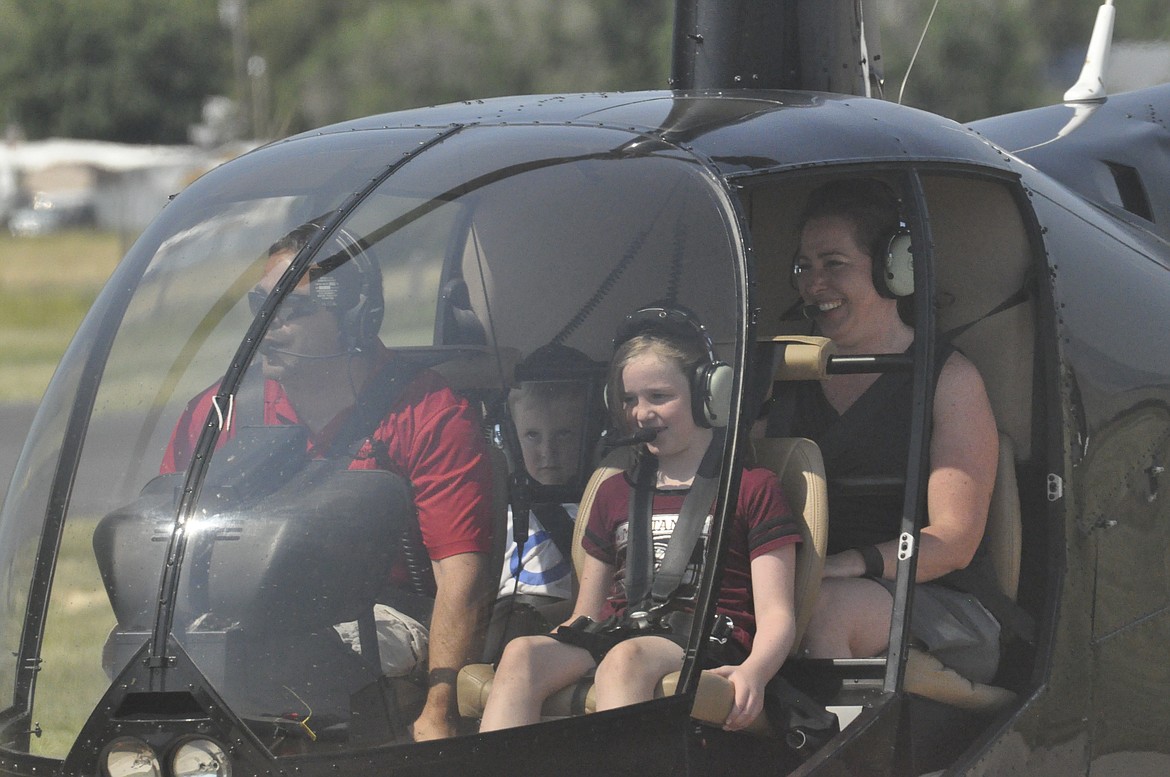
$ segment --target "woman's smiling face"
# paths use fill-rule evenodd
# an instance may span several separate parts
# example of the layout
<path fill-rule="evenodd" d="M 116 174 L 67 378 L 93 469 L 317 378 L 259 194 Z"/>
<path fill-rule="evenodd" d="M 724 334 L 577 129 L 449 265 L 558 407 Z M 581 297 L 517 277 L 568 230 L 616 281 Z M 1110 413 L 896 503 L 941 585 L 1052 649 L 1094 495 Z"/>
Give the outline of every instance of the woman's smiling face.
<path fill-rule="evenodd" d="M 873 329 L 872 318 L 876 309 L 891 301 L 880 296 L 874 286 L 872 275 L 872 260 L 867 251 L 856 243 L 854 226 L 849 219 L 837 216 L 824 216 L 811 219 L 802 229 L 799 249 L 794 266 L 796 286 L 805 303 L 816 307 L 815 319 L 822 333 L 842 345 L 857 341 Z"/>

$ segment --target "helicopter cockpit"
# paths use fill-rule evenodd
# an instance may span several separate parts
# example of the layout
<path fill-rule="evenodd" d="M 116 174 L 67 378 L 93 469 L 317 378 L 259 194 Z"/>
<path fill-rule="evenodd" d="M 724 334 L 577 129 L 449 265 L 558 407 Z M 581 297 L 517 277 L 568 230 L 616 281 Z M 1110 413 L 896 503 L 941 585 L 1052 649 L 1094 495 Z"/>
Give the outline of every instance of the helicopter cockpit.
<path fill-rule="evenodd" d="M 30 738 L 29 748 L 49 758 L 64 758 L 102 698 L 133 696 L 138 672 L 187 663 L 268 748 L 351 747 L 404 741 L 427 689 L 413 668 L 389 680 L 380 663 L 373 607 L 384 604 L 428 625 L 435 587 L 423 545 L 408 539 L 418 525 L 411 496 L 425 486 L 382 469 L 333 471 L 327 460 L 354 457 L 347 445 L 370 434 L 360 423 L 347 431 L 279 416 L 270 384 L 309 375 L 320 394 L 333 382 L 352 401 L 362 347 L 415 373 L 433 370 L 472 407 L 488 466 L 492 524 L 491 575 L 498 578 L 510 478 L 504 401 L 520 358 L 551 342 L 587 353 L 602 370 L 574 378 L 599 389 L 615 329 L 627 312 L 665 298 L 698 312 L 725 359 L 739 364 L 744 278 L 733 206 L 702 163 L 633 133 L 534 129 L 529 143 L 492 142 L 490 128 L 463 133 L 422 130 L 353 135 L 341 146 L 309 139 L 256 152 L 246 163 L 208 175 L 182 196 L 201 203 L 193 210 L 174 203 L 123 263 L 64 362 L 23 462 L 23 476 L 36 484 L 21 504 L 6 504 L 5 559 L 44 557 L 50 544 L 59 558 L 50 591 L 33 590 L 14 573 L 6 587 L 6 652 L 40 657 L 34 684 L 26 663 L 8 660 L 3 676 L 25 723 L 35 719 L 44 735 Z M 319 347 L 283 335 L 348 285 L 357 285 L 359 301 L 341 304 L 342 327 L 371 329 L 353 342 Z M 576 500 L 606 440 L 583 440 L 565 501 Z M 270 244 L 308 222 L 319 228 L 272 272 Z M 29 505 L 62 488 L 61 468 L 70 467 L 68 498 L 40 522 Z M 39 599 L 46 611 L 42 635 L 18 627 L 29 602 Z M 384 408 L 395 404 L 389 385 L 377 397 Z M 477 606 L 490 608 L 496 591 L 485 589 Z M 80 605 L 89 613 L 81 623 L 72 615 Z M 326 430 L 340 440 L 327 451 Z"/>
<path fill-rule="evenodd" d="M 610 123 L 367 125 L 274 143 L 204 176 L 175 198 L 124 259 L 78 333 L 45 396 L 1 516 L 0 690 L 11 702 L 0 716 L 3 750 L 120 777 L 142 759 L 168 763 L 154 773 L 185 774 L 177 765 L 216 752 L 258 763 L 289 757 L 310 775 L 350 753 L 408 753 L 447 641 L 441 560 L 466 553 L 484 560 L 471 592 L 460 661 L 447 670 L 489 662 L 518 627 L 516 609 L 502 606 L 508 519 L 535 502 L 578 503 L 595 469 L 618 461 L 632 443 L 598 398 L 622 317 L 650 304 L 690 310 L 733 375 L 719 483 L 729 489 L 733 462 L 769 457 L 750 432 L 771 381 L 792 379 L 784 360 L 817 339 L 791 281 L 798 214 L 810 191 L 827 179 L 862 174 L 883 178 L 903 196 L 915 247 L 913 278 L 935 301 L 912 311 L 917 333 L 951 339 L 980 369 L 1009 452 L 1001 471 L 1033 473 L 1045 465 L 1043 342 L 1037 332 L 1036 238 L 1016 179 L 1002 171 L 929 163 L 803 167 L 748 151 L 713 159 L 687 145 L 689 138 L 740 131 L 779 104 L 730 100 L 674 138 L 623 123 L 621 106 L 611 106 Z M 857 661 L 791 662 L 786 672 L 847 726 L 897 690 L 930 695 L 906 659 L 907 642 L 891 641 L 890 655 Z M 508 397 L 524 381 L 572 382 L 588 400 L 572 443 L 572 473 L 550 486 L 525 461 Z M 695 618 L 683 672 L 653 705 L 684 721 L 692 712 L 707 621 Z M 708 608 L 718 585 L 728 507 L 721 498 L 703 548 L 697 598 Z M 988 719 L 1031 683 L 1035 648 L 1024 644 L 996 680 Z M 1032 558 L 1020 579 L 1020 541 L 999 556 L 1015 574 L 1022 604 L 1035 612 L 1044 591 L 1045 560 Z M 584 355 L 585 369 L 525 369 L 526 358 L 551 346 Z M 1019 515 L 1045 513 L 1044 491 L 1010 485 L 1003 496 Z M 418 380 L 445 397 L 441 424 L 401 410 L 422 405 Z M 919 358 L 885 354 L 855 369 L 929 371 Z M 921 471 L 905 478 L 910 533 L 920 515 Z M 1037 520 L 1024 523 L 1025 547 L 1044 548 L 1046 528 Z M 822 349 L 810 377 L 826 379 L 841 365 Z M 409 433 L 439 447 L 395 452 L 393 440 Z M 906 588 L 895 599 L 896 634 L 906 631 Z M 476 712 L 466 710 L 454 733 L 475 736 Z M 686 112 L 695 106 L 666 100 L 645 110 Z M 912 439 L 921 466 L 926 446 L 921 428 Z M 641 737 L 612 723 L 605 736 Z M 772 758 L 782 743 L 762 745 L 761 758 Z M 389 435 L 386 417 L 409 416 Z"/>

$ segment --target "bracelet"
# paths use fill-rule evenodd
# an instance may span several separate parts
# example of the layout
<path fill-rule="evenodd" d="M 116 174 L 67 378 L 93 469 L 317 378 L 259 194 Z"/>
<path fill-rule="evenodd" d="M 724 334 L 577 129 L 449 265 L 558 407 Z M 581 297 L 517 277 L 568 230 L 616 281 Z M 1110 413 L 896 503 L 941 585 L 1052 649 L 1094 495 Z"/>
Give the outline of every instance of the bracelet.
<path fill-rule="evenodd" d="M 865 565 L 863 577 L 879 578 L 883 577 L 885 565 L 884 559 L 880 551 L 873 544 L 856 548 L 861 555 Z"/>
<path fill-rule="evenodd" d="M 434 668 L 429 671 L 428 676 L 428 687 L 433 687 L 439 685 L 455 685 L 457 682 L 458 670 L 451 668 Z"/>

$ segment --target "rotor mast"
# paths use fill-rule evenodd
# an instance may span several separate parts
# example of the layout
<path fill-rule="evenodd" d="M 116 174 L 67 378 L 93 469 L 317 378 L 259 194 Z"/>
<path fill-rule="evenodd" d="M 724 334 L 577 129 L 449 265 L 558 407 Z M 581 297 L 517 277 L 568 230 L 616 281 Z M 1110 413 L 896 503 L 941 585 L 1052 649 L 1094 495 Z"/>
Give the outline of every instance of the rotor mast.
<path fill-rule="evenodd" d="M 875 0 L 676 0 L 671 86 L 679 90 L 784 89 L 822 91 L 880 97 L 881 57 Z"/>

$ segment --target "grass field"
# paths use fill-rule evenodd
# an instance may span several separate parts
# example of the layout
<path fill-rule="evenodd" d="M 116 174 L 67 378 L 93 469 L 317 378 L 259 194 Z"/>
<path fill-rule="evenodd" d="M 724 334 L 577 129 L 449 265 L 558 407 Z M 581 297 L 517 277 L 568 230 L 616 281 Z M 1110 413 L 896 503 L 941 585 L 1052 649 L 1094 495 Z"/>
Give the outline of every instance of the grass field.
<path fill-rule="evenodd" d="M 92 540 L 96 519 L 75 518 L 66 524 L 54 582 L 54 589 L 47 618 L 41 669 L 38 675 L 33 714 L 44 734 L 32 741 L 32 752 L 46 757 L 64 758 L 94 707 L 111 684 L 103 669 L 102 652 L 106 639 L 116 622 L 102 583 L 92 547 Z"/>
<path fill-rule="evenodd" d="M 70 231 L 43 236 L 18 238 L 0 233 L 0 366 L 0 402 L 36 402 L 41 396 L 62 354 L 96 295 L 118 262 L 126 246 L 117 234 L 89 231 Z"/>

